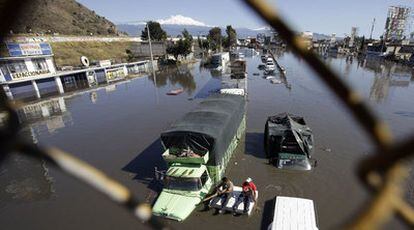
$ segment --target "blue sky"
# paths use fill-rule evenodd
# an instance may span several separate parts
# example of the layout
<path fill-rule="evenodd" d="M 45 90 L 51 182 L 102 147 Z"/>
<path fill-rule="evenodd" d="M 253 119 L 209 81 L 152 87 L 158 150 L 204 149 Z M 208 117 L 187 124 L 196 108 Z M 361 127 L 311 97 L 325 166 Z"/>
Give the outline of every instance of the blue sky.
<path fill-rule="evenodd" d="M 189 17 L 205 23 L 205 24 L 222 26 L 230 24 L 236 27 L 257 28 L 266 25 L 239 0 L 128 0 L 77 0 L 81 3 L 103 16 L 116 23 L 134 21 L 141 21 L 163 19 L 178 14 Z M 273 5 L 279 9 L 284 17 L 288 19 L 289 23 L 297 28 L 298 31 L 309 31 L 328 34 L 335 33 L 339 36 L 343 36 L 344 33 L 350 33 L 351 27 L 355 26 L 359 28 L 359 34 L 368 36 L 373 18 L 377 18 L 374 33 L 374 37 L 378 37 L 383 31 L 388 6 L 393 5 L 404 5 L 414 8 L 414 0 L 267 0 Z M 414 30 L 412 25 L 410 31 Z"/>

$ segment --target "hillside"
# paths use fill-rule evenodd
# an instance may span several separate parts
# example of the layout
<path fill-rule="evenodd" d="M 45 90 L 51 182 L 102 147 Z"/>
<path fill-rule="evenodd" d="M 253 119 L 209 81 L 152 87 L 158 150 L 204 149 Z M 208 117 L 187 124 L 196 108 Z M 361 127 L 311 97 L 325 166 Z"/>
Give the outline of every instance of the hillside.
<path fill-rule="evenodd" d="M 55 63 L 58 68 L 64 66 L 80 66 L 80 57 L 84 56 L 88 57 L 91 62 L 102 60 L 111 59 L 113 63 L 120 63 L 129 61 L 127 50 L 130 50 L 134 42 L 58 42 L 56 43 L 51 43 L 52 48 L 54 52 L 54 57 Z"/>
<path fill-rule="evenodd" d="M 100 16 L 74 0 L 33 0 L 28 2 L 27 6 L 23 9 L 24 14 L 19 16 L 16 23 L 11 29 L 14 33 L 29 33 L 29 32 L 42 34 L 45 33 L 56 33 L 70 35 L 114 35 L 118 34 L 115 25 L 104 17 Z"/>

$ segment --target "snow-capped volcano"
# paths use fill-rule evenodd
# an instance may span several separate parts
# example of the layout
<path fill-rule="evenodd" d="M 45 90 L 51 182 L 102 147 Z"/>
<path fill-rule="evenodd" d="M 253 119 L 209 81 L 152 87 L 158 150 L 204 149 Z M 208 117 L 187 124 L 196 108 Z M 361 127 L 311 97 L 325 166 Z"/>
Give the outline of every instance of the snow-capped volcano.
<path fill-rule="evenodd" d="M 172 15 L 172 16 L 166 19 L 160 19 L 156 21 L 163 25 L 180 25 L 197 26 L 204 26 L 209 27 L 205 23 L 198 21 L 192 18 L 181 15 Z"/>
<path fill-rule="evenodd" d="M 263 27 L 252 29 L 250 30 L 256 31 L 267 30 L 271 30 L 271 27 L 265 26 Z"/>

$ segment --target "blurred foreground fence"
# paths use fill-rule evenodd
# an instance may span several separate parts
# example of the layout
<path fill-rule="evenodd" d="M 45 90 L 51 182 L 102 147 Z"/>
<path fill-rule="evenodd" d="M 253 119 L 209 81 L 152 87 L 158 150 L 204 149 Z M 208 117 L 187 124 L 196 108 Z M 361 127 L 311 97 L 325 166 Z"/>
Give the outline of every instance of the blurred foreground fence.
<path fill-rule="evenodd" d="M 254 11 L 265 21 L 275 29 L 293 51 L 299 56 L 317 73 L 319 77 L 345 105 L 358 123 L 363 127 L 375 146 L 376 154 L 371 155 L 361 162 L 357 174 L 361 181 L 372 194 L 372 199 L 358 214 L 356 219 L 347 221 L 343 228 L 348 229 L 377 229 L 387 222 L 395 213 L 410 227 L 414 227 L 414 209 L 404 200 L 405 192 L 405 182 L 408 175 L 408 167 L 401 161 L 411 155 L 414 149 L 414 136 L 400 143 L 393 142 L 391 134 L 387 126 L 368 108 L 359 95 L 345 84 L 340 77 L 319 59 L 294 32 L 279 15 L 275 7 L 262 0 L 245 0 L 244 3 Z M 106 195 L 110 199 L 122 206 L 138 218 L 138 220 L 156 229 L 166 228 L 161 222 L 151 216 L 151 209 L 149 205 L 142 202 L 137 198 L 124 186 L 109 178 L 102 172 L 90 165 L 56 148 L 42 148 L 26 141 L 19 137 L 19 131 L 20 125 L 14 107 L 15 103 L 10 103 L 3 95 L 0 99 L 0 112 L 5 113 L 6 123 L 0 127 L 0 163 L 9 154 L 23 154 L 40 160 L 44 160 L 69 175 L 82 181 L 87 185 Z M 25 0 L 0 0 L 0 28 L 1 42 L 8 33 L 15 19 L 31 1 Z"/>

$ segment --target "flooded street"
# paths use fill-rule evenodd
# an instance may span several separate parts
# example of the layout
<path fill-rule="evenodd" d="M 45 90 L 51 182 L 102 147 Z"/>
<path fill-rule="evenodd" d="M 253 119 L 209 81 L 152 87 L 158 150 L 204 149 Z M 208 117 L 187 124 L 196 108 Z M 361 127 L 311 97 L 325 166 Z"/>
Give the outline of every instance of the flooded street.
<path fill-rule="evenodd" d="M 198 208 L 188 219 L 181 223 L 170 221 L 165 222 L 177 229 L 230 229 L 266 229 L 271 220 L 274 197 L 279 195 L 302 197 L 314 200 L 320 229 L 335 229 L 355 215 L 369 197 L 367 192 L 357 179 L 355 170 L 359 160 L 372 152 L 371 144 L 362 130 L 353 120 L 349 113 L 306 65 L 290 53 L 282 53 L 278 59 L 287 71 L 287 83 L 271 84 L 257 68 L 261 56 L 247 57 L 248 81 L 247 124 L 246 134 L 229 165 L 227 175 L 237 184 L 241 184 L 246 177 L 252 177 L 259 189 L 259 209 L 249 218 L 226 215 L 213 216 L 213 211 L 203 212 Z M 158 184 L 153 182 L 154 167 L 165 168 L 161 155 L 162 149 L 159 137 L 172 123 L 194 108 L 198 102 L 220 87 L 220 75 L 199 67 L 199 62 L 190 65 L 169 68 L 157 74 L 156 79 L 147 76 L 90 91 L 34 103 L 22 109 L 19 114 L 26 122 L 22 134 L 40 145 L 56 146 L 97 167 L 126 186 L 144 201 L 153 202 L 160 188 Z M 128 213 L 89 188 L 45 164 L 20 157 L 13 157 L 0 167 L 0 222 L 5 229 L 69 229 L 143 229 L 141 225 Z M 414 131 L 414 77 L 411 69 L 393 64 L 381 63 L 372 60 L 347 62 L 345 58 L 327 58 L 327 62 L 342 75 L 343 79 L 367 99 L 372 107 L 390 126 L 396 138 L 403 138 Z M 283 112 L 289 112 L 302 116 L 313 130 L 315 142 L 314 156 L 319 165 L 311 172 L 281 171 L 267 164 L 263 148 L 263 134 L 266 117 Z M 178 88 L 183 88 L 185 92 L 176 96 L 169 96 L 165 93 Z"/>

